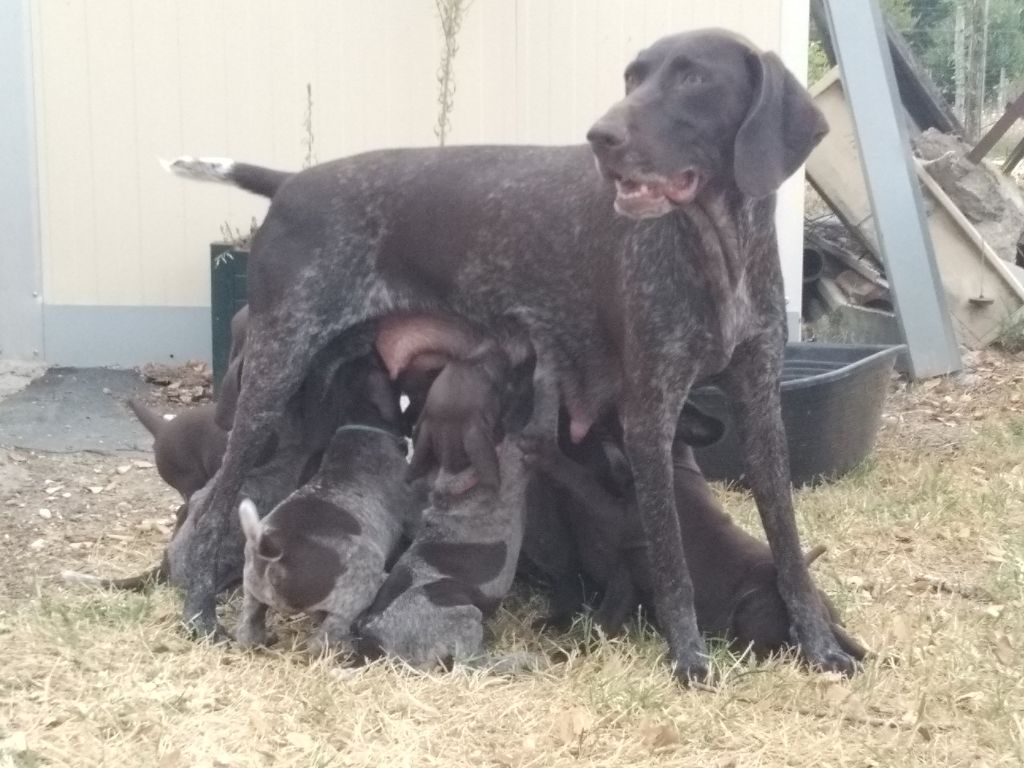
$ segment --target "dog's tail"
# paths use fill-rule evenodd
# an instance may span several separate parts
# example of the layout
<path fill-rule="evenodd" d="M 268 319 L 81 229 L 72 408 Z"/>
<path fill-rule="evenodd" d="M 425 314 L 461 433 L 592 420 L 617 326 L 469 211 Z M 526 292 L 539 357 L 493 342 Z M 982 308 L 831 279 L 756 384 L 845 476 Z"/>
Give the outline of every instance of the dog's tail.
<path fill-rule="evenodd" d="M 820 557 L 827 552 L 827 546 L 819 544 L 808 551 L 805 555 L 805 563 L 808 567 L 815 562 Z"/>
<path fill-rule="evenodd" d="M 65 583 L 90 585 L 103 589 L 115 589 L 142 592 L 167 581 L 167 574 L 164 562 L 136 576 L 116 579 L 104 578 L 73 571 L 62 571 L 61 576 Z"/>
<path fill-rule="evenodd" d="M 145 428 L 155 437 L 160 433 L 166 421 L 162 416 L 146 406 L 136 399 L 133 398 L 128 400 L 128 405 Z"/>
<path fill-rule="evenodd" d="M 165 170 L 176 175 L 196 180 L 209 181 L 230 184 L 249 192 L 269 198 L 273 197 L 282 184 L 295 174 L 289 172 L 279 171 L 259 166 L 237 162 L 228 158 L 183 156 L 171 161 L 160 161 Z"/>

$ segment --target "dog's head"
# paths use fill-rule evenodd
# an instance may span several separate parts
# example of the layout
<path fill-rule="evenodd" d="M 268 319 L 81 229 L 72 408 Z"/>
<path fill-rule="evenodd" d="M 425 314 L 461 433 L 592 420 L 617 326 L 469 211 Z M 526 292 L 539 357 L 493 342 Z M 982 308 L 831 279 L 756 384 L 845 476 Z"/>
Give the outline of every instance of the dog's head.
<path fill-rule="evenodd" d="M 772 194 L 800 165 L 828 130 L 824 118 L 804 89 L 773 52 L 760 52 L 740 36 L 718 30 L 700 30 L 663 38 L 639 54 L 625 70 L 626 95 L 592 126 L 587 135 L 602 174 L 617 184 L 616 211 L 634 219 L 659 217 L 696 200 L 706 190 L 733 185 L 750 197 L 761 198 Z"/>
<path fill-rule="evenodd" d="M 241 528 L 245 537 L 245 587 L 267 604 L 284 613 L 300 611 L 324 601 L 335 587 L 338 580 L 348 569 L 348 563 L 359 546 L 361 529 L 358 522 L 332 504 L 314 497 L 290 497 L 275 508 L 274 512 L 285 526 L 268 528 L 260 518 L 255 504 L 248 498 L 242 499 L 238 510 Z"/>

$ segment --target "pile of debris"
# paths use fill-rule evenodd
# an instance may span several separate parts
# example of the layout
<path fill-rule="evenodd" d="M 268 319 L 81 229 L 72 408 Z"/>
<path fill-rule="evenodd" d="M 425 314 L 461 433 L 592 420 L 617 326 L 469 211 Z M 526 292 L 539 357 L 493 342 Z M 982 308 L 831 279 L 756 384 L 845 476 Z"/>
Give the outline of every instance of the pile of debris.
<path fill-rule="evenodd" d="M 148 364 L 142 368 L 141 373 L 145 381 L 160 387 L 157 391 L 159 398 L 168 403 L 180 405 L 194 405 L 212 400 L 212 371 L 209 365 L 200 361 L 189 361 L 185 365 L 176 367 L 160 364 Z"/>
<path fill-rule="evenodd" d="M 1000 168 L 981 157 L 995 142 L 992 131 L 975 148 L 960 139 L 961 127 L 926 74 L 918 67 L 899 33 L 889 26 L 888 35 L 913 150 L 912 164 L 920 185 L 924 212 L 948 308 L 959 343 L 977 350 L 1004 337 L 1007 329 L 1024 322 L 1024 197 L 1007 164 Z M 860 158 L 853 117 L 836 67 L 809 89 L 832 129 L 808 160 L 807 178 L 831 213 L 805 219 L 804 281 L 803 294 L 805 338 L 844 343 L 900 344 L 903 340 L 895 312 L 899 303 L 888 280 Z M 1024 110 L 1024 95 L 1007 108 L 1007 113 L 994 130 L 1005 130 Z M 900 254 L 886 251 L 886 259 L 900 259 Z"/>

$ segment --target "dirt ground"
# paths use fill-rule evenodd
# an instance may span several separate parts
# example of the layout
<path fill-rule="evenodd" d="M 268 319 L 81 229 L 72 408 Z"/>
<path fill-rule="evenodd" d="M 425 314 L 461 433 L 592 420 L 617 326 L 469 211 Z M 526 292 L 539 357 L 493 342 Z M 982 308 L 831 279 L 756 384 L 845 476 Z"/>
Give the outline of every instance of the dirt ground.
<path fill-rule="evenodd" d="M 538 601 L 513 598 L 492 623 L 493 647 L 504 650 L 547 650 L 556 643 L 570 660 L 516 676 L 458 668 L 450 674 L 421 674 L 387 662 L 350 670 L 329 659 L 310 659 L 295 647 L 303 622 L 278 622 L 284 642 L 262 653 L 241 653 L 229 646 L 193 645 L 178 628 L 179 597 L 166 587 L 147 595 L 108 593 L 61 583 L 61 570 L 125 576 L 153 565 L 169 532 L 177 499 L 148 461 L 83 453 L 59 455 L 0 448 L 0 637 L 5 652 L 0 675 L 0 766 L 262 766 L 266 765 L 469 766 L 1003 766 L 1024 764 L 1024 535 L 1024 358 L 994 353 L 972 354 L 967 374 L 912 387 L 894 379 L 876 452 L 863 466 L 842 480 L 797 492 L 798 518 L 806 544 L 827 544 L 829 553 L 814 565 L 815 578 L 840 607 L 850 627 L 876 654 L 851 681 L 804 672 L 788 658 L 757 665 L 717 648 L 713 659 L 723 682 L 713 691 L 684 691 L 669 680 L 660 639 L 644 628 L 615 641 L 601 638 L 584 621 L 565 637 L 540 636 L 529 627 Z M 757 530 L 754 508 L 747 494 L 720 487 L 719 497 L 744 526 Z"/>

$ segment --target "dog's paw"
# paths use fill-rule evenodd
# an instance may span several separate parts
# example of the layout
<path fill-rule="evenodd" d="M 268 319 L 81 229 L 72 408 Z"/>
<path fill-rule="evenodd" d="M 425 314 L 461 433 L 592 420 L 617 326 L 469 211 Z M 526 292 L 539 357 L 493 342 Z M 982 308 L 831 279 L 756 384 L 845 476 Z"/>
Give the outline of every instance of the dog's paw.
<path fill-rule="evenodd" d="M 438 506 L 442 507 L 454 500 L 463 496 L 480 484 L 480 478 L 476 471 L 471 467 L 454 474 L 450 473 L 443 469 L 438 472 L 431 486 L 431 493 Z"/>
<path fill-rule="evenodd" d="M 837 623 L 831 623 L 831 629 L 839 644 L 843 651 L 849 655 L 857 662 L 863 662 L 872 652 L 855 637 L 851 634 L 841 625 Z"/>
<path fill-rule="evenodd" d="M 817 671 L 838 673 L 846 677 L 852 677 L 859 667 L 856 660 L 844 651 L 837 649 L 827 651 L 815 658 L 808 658 L 808 662 L 812 669 Z"/>
<path fill-rule="evenodd" d="M 332 622 L 332 617 L 330 617 L 318 627 L 308 638 L 306 642 L 306 649 L 310 656 L 314 658 L 337 655 L 348 656 L 353 655 L 355 651 L 355 642 L 348 628 L 351 622 L 345 622 L 343 630 L 341 625 Z"/>
<path fill-rule="evenodd" d="M 534 467 L 554 465 L 561 458 L 559 446 L 552 440 L 550 435 L 532 431 L 525 431 L 517 438 L 517 444 L 523 455 L 523 461 L 527 466 Z"/>
<path fill-rule="evenodd" d="M 205 640 L 213 642 L 219 642 L 230 640 L 230 635 L 224 627 L 218 622 L 215 606 L 204 604 L 201 608 L 192 610 L 187 603 L 182 615 L 182 625 L 187 635 L 194 640 Z"/>
<path fill-rule="evenodd" d="M 573 622 L 573 617 L 572 613 L 566 612 L 546 615 L 534 620 L 531 624 L 532 629 L 539 632 L 550 630 L 559 633 L 566 633 L 571 629 Z"/>
<path fill-rule="evenodd" d="M 673 675 L 682 685 L 688 688 L 705 689 L 714 687 L 717 683 L 716 678 L 711 669 L 706 656 L 701 656 L 688 662 L 682 662 L 676 661 L 673 665 Z"/>
<path fill-rule="evenodd" d="M 265 627 L 256 627 L 245 625 L 240 625 L 235 628 L 234 639 L 237 645 L 242 649 L 247 650 L 262 647 L 268 647 L 276 643 L 278 638 Z"/>
<path fill-rule="evenodd" d="M 715 682 L 710 665 L 710 658 L 707 652 L 703 639 L 698 636 L 696 642 L 688 643 L 681 649 L 674 649 L 671 654 L 672 669 L 674 677 L 685 686 L 699 688 L 713 686 Z"/>
<path fill-rule="evenodd" d="M 829 638 L 831 642 L 825 644 L 821 647 L 809 648 L 805 645 L 800 645 L 800 655 L 809 668 L 817 672 L 836 673 L 850 678 L 858 669 L 858 662 L 851 654 L 843 650 L 838 639 L 834 635 Z"/>

